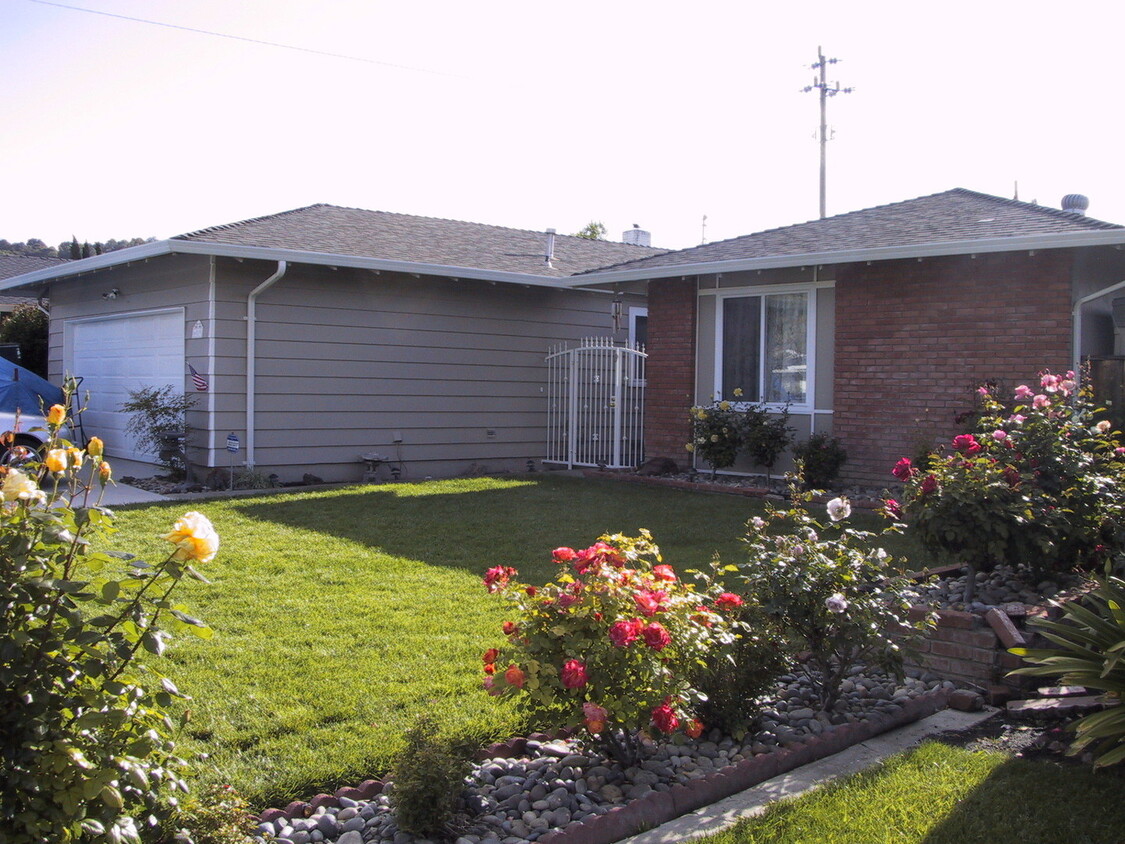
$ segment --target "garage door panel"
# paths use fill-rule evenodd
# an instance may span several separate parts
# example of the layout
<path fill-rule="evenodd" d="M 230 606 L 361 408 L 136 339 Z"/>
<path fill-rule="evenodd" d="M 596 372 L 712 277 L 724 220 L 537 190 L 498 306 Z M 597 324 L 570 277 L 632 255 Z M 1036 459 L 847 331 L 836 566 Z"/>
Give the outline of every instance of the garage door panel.
<path fill-rule="evenodd" d="M 137 451 L 133 437 L 124 432 L 128 417 L 120 408 L 131 392 L 146 387 L 158 388 L 170 384 L 178 391 L 183 389 L 185 369 L 184 346 L 184 313 L 178 310 L 68 323 L 65 330 L 70 331 L 69 357 L 65 364 L 67 371 L 82 378 L 81 391 L 90 393 L 83 425 L 87 434 L 100 436 L 105 442 L 107 455 L 154 462 L 157 456 Z"/>

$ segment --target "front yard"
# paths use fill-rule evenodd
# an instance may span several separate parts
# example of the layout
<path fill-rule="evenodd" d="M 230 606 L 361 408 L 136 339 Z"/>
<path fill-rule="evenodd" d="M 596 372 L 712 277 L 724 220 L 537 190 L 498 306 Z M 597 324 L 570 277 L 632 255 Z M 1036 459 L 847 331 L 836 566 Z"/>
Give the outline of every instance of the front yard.
<path fill-rule="evenodd" d="M 716 551 L 729 560 L 739 559 L 744 522 L 763 508 L 760 501 L 543 475 L 527 477 L 465 479 L 209 501 L 189 505 L 209 516 L 223 540 L 219 556 L 205 568 L 214 585 L 186 584 L 178 597 L 217 631 L 209 642 L 182 638 L 172 644 L 162 667 L 193 700 L 184 750 L 208 755 L 196 768 L 203 778 L 233 784 L 260 809 L 382 774 L 417 714 L 431 711 L 448 730 L 483 743 L 506 738 L 525 728 L 512 709 L 481 692 L 481 651 L 499 641 L 503 607 L 481 587 L 481 575 L 492 565 L 517 565 L 528 582 L 544 583 L 556 573 L 550 550 L 561 545 L 586 546 L 603 533 L 651 529 L 667 560 L 679 569 L 704 565 Z M 165 551 L 157 537 L 187 505 L 178 502 L 120 511 L 115 545 L 156 558 Z"/>

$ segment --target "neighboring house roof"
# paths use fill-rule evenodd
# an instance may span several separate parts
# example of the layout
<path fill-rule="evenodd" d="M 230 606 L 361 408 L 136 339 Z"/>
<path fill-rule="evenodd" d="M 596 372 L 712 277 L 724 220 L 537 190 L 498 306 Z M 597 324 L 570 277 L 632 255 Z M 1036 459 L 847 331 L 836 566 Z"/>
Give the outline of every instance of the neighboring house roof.
<path fill-rule="evenodd" d="M 0 280 L 61 264 L 67 263 L 67 259 L 48 257 L 25 256 L 0 254 Z"/>
<path fill-rule="evenodd" d="M 872 259 L 931 254 L 957 254 L 978 244 L 980 252 L 1027 248 L 1025 242 L 1035 242 L 1042 247 L 1080 245 L 1081 235 L 1104 232 L 1085 241 L 1125 242 L 1125 227 L 1069 212 L 957 188 L 946 192 L 729 239 L 590 271 L 587 275 L 617 275 L 627 272 L 636 279 L 652 273 L 662 275 L 704 271 L 702 264 L 735 265 L 740 264 L 784 266 L 816 257 L 821 264 L 865 258 Z"/>
<path fill-rule="evenodd" d="M 443 266 L 473 268 L 562 278 L 591 269 L 644 257 L 662 254 L 665 250 L 563 235 L 554 237 L 554 253 L 550 266 L 545 261 L 547 234 L 483 224 L 319 204 L 277 214 L 209 228 L 175 237 L 174 241 L 201 242 L 296 250 L 306 252 L 374 258 Z"/>

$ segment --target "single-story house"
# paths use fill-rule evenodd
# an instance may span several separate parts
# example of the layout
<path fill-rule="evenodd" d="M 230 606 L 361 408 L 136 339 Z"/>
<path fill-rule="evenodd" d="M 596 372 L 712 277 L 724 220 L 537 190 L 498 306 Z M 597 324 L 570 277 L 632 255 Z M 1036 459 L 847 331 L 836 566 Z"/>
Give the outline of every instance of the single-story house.
<path fill-rule="evenodd" d="M 799 436 L 830 431 L 848 451 L 844 480 L 886 486 L 894 461 L 946 438 L 956 430 L 955 415 L 971 408 L 974 387 L 988 381 L 1007 389 L 1034 380 L 1040 370 L 1067 371 L 1086 358 L 1122 355 L 1125 332 L 1114 328 L 1112 294 L 1125 295 L 1125 227 L 1085 217 L 1086 197 L 1068 196 L 1061 210 L 956 188 L 946 192 L 635 260 L 621 265 L 586 272 L 576 283 L 645 294 L 648 308 L 646 426 L 646 454 L 686 461 L 691 432 L 688 408 L 718 399 L 736 400 L 735 387 L 746 400 L 764 402 L 778 411 L 787 404 Z M 744 462 L 732 470 L 762 471 Z"/>
<path fill-rule="evenodd" d="M 137 388 L 170 385 L 195 397 L 188 415 L 187 461 L 195 477 L 205 478 L 211 469 L 248 466 L 288 483 L 310 472 L 327 481 L 356 481 L 368 467 L 360 455 L 381 456 L 377 477 L 389 480 L 391 467 L 404 479 L 538 467 L 546 453 L 546 356 L 551 346 L 593 336 L 624 344 L 643 313 L 643 298 L 586 289 L 567 280 L 585 270 L 658 254 L 638 233 L 627 243 L 316 204 L 49 267 L 0 283 L 0 288 L 49 296 L 51 304 L 50 375 L 57 384 L 65 373 L 81 376 L 90 395 L 84 429 L 100 435 L 114 460 L 145 461 L 147 468 L 125 463 L 116 473 L 150 471 L 154 455 L 139 452 L 126 432 L 120 406 Z"/>

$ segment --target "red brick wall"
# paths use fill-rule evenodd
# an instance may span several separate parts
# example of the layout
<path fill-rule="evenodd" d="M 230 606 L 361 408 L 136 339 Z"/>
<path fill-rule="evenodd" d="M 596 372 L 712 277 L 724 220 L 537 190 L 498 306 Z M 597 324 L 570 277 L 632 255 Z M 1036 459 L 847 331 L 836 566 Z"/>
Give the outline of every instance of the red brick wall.
<path fill-rule="evenodd" d="M 688 411 L 694 402 L 694 356 L 697 304 L 695 280 L 665 279 L 650 282 L 648 302 L 648 334 L 646 372 L 646 408 L 645 431 L 646 457 L 669 457 L 682 466 L 687 464 L 685 445 L 689 442 L 691 430 Z"/>
<path fill-rule="evenodd" d="M 913 455 L 921 442 L 943 441 L 956 432 L 954 416 L 970 407 L 972 386 L 985 380 L 998 380 L 1006 390 L 1033 380 L 1039 370 L 1065 371 L 1071 365 L 1071 256 L 1069 250 L 1048 250 L 1030 256 L 1027 252 L 893 261 L 840 266 L 836 279 L 836 315 L 833 431 L 849 453 L 843 480 L 880 485 L 894 483 L 889 471 L 898 457 Z"/>

